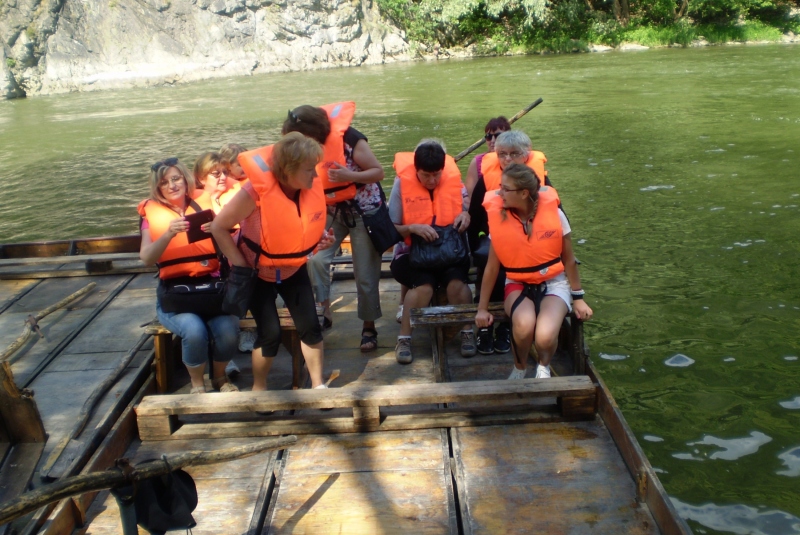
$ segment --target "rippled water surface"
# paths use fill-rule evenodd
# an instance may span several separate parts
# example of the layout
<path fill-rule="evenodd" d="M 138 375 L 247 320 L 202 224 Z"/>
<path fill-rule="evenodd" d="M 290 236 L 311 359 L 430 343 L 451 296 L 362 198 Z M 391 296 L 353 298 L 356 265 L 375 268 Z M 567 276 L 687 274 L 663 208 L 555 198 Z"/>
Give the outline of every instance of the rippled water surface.
<path fill-rule="evenodd" d="M 0 103 L 0 243 L 128 233 L 136 229 L 135 204 L 146 195 L 145 176 L 150 163 L 174 154 L 190 162 L 201 152 L 234 141 L 251 147 L 276 141 L 287 108 L 353 98 L 359 105 L 355 126 L 364 132 L 389 175 L 393 152 L 411 149 L 421 137 L 440 136 L 454 154 L 479 138 L 487 117 L 512 114 L 541 95 L 545 103 L 518 123 L 548 157 L 550 174 L 570 217 L 585 288 L 597 316 L 586 328 L 594 359 L 679 510 L 698 533 L 800 534 L 800 303 L 798 257 L 800 226 L 800 50 L 796 47 L 754 46 L 586 55 L 500 58 L 272 75 L 163 88 L 48 97 Z"/>

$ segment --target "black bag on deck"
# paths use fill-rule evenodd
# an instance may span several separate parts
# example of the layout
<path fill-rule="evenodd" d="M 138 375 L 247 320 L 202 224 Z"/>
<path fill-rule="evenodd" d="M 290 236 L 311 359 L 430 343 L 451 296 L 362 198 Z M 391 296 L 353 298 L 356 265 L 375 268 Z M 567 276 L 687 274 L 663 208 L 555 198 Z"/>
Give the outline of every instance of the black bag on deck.
<path fill-rule="evenodd" d="M 226 314 L 234 315 L 242 319 L 248 310 L 251 297 L 254 291 L 255 282 L 258 275 L 258 270 L 248 267 L 232 266 L 225 284 L 224 295 L 222 306 L 222 311 Z M 258 259 L 256 259 L 256 266 L 258 263 Z"/>
<path fill-rule="evenodd" d="M 382 188 L 380 190 L 382 201 L 383 201 L 379 207 L 370 213 L 366 213 L 361 210 L 356 201 L 352 201 L 356 210 L 361 216 L 363 222 L 374 247 L 377 251 L 381 255 L 391 247 L 403 239 L 403 238 L 396 229 L 390 217 L 385 195 Z"/>
<path fill-rule="evenodd" d="M 465 235 L 459 232 L 451 225 L 442 227 L 433 225 L 433 229 L 437 232 L 438 238 L 431 242 L 427 242 L 421 236 L 412 235 L 412 241 L 409 263 L 413 268 L 429 270 L 451 267 L 465 261 L 469 258 L 468 248 Z"/>
<path fill-rule="evenodd" d="M 225 286 L 223 279 L 209 275 L 201 277 L 180 277 L 164 280 L 160 280 L 157 291 L 157 298 L 162 310 L 171 313 L 191 313 L 206 317 L 218 316 L 223 314 L 222 306 Z"/>

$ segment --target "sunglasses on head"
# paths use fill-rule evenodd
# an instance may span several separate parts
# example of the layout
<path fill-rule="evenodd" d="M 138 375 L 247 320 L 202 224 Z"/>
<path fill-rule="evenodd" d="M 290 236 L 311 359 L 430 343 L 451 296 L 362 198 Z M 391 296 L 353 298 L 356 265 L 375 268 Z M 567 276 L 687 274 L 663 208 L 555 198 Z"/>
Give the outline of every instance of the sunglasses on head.
<path fill-rule="evenodd" d="M 178 159 L 173 157 L 174 158 L 169 158 L 162 161 L 157 162 L 151 166 L 151 171 L 156 172 L 163 167 L 170 167 L 174 166 L 178 164 Z"/>

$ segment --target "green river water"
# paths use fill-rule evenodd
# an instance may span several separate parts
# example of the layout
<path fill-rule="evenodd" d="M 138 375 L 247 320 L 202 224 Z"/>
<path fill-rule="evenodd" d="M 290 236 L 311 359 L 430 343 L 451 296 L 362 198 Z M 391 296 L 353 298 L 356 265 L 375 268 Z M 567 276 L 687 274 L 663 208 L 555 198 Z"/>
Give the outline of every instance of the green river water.
<path fill-rule="evenodd" d="M 797 281 L 800 216 L 800 48 L 773 45 L 659 50 L 646 52 L 497 58 L 279 74 L 150 89 L 63 95 L 0 103 L 0 243 L 131 233 L 136 227 L 135 203 L 146 196 L 146 175 L 151 162 L 175 155 L 190 163 L 200 153 L 234 141 L 251 148 L 276 141 L 287 109 L 303 103 L 319 104 L 352 98 L 358 105 L 354 126 L 369 136 L 372 148 L 390 175 L 393 153 L 412 149 L 421 137 L 440 137 L 454 155 L 480 137 L 488 117 L 512 114 L 540 96 L 545 102 L 517 124 L 549 158 L 548 169 L 573 225 L 573 238 L 594 320 L 585 327 L 591 354 L 679 511 L 697 533 L 800 534 L 800 294 Z"/>

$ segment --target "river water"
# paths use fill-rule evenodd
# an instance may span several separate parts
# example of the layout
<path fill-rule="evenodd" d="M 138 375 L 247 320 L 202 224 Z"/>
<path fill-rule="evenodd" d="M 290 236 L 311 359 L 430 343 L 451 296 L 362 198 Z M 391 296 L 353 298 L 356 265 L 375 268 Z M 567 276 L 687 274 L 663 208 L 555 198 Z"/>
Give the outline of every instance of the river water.
<path fill-rule="evenodd" d="M 800 216 L 800 56 L 797 48 L 771 45 L 598 54 L 496 58 L 268 75 L 151 89 L 64 95 L 0 103 L 0 243 L 130 233 L 136 229 L 135 203 L 146 196 L 146 175 L 151 162 L 175 155 L 190 163 L 202 152 L 232 141 L 251 147 L 276 142 L 287 108 L 352 99 L 358 104 L 355 126 L 367 135 L 374 151 L 389 173 L 394 152 L 411 149 L 423 137 L 441 137 L 454 155 L 480 137 L 485 120 L 500 113 L 509 116 L 540 96 L 545 102 L 518 123 L 547 156 L 550 176 L 571 219 L 584 285 L 596 317 L 585 329 L 594 360 L 681 514 L 698 533 L 800 534 L 800 294 L 797 281 Z"/>

